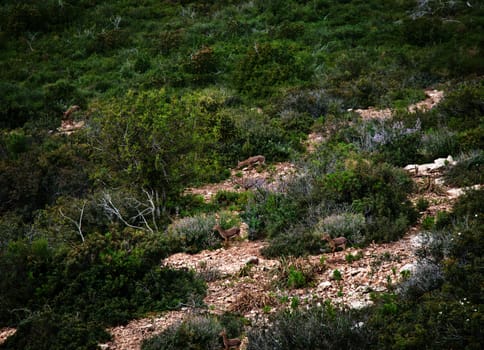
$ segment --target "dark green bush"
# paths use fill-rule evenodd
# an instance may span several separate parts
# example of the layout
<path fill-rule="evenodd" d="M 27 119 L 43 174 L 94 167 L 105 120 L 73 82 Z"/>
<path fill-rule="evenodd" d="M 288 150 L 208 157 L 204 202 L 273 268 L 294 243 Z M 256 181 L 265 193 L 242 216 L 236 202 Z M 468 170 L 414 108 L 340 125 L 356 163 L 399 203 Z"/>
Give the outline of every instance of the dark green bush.
<path fill-rule="evenodd" d="M 31 88 L 18 84 L 10 83 L 5 81 L 0 83 L 0 127 L 5 128 L 12 128 L 21 127 L 28 121 L 35 118 L 39 118 L 44 114 L 43 97 L 43 93 L 41 87 Z"/>
<path fill-rule="evenodd" d="M 98 53 L 105 54 L 112 50 L 117 49 L 121 47 L 129 44 L 129 33 L 127 30 L 117 29 L 110 29 L 108 30 L 104 30 L 96 34 L 93 40 L 89 43 L 87 47 L 87 51 L 91 54 Z"/>
<path fill-rule="evenodd" d="M 239 91 L 254 97 L 260 98 L 269 96 L 276 92 L 276 88 L 284 83 L 290 82 L 299 79 L 307 79 L 310 75 L 308 64 L 308 59 L 299 53 L 300 49 L 294 45 L 281 42 L 273 42 L 271 43 L 257 43 L 248 49 L 245 55 L 241 59 L 235 69 L 233 78 L 235 85 Z"/>
<path fill-rule="evenodd" d="M 242 216 L 244 220 L 249 226 L 249 239 L 256 239 L 266 237 L 275 237 L 279 235 L 283 232 L 297 219 L 299 210 L 294 202 L 291 201 L 287 196 L 262 190 L 256 192 L 254 198 L 249 201 L 245 210 Z"/>
<path fill-rule="evenodd" d="M 323 246 L 320 237 L 317 236 L 309 232 L 303 231 L 303 227 L 295 228 L 291 226 L 289 228 L 281 230 L 274 238 L 270 240 L 270 245 L 262 249 L 261 253 L 265 256 L 273 258 L 283 256 L 303 256 L 309 254 L 320 254 Z"/>
<path fill-rule="evenodd" d="M 463 131 L 477 128 L 482 122 L 484 115 L 484 92 L 483 81 L 472 81 L 459 84 L 448 93 L 443 100 L 437 107 L 438 112 L 441 113 L 446 125 L 452 130 Z"/>
<path fill-rule="evenodd" d="M 176 308 L 189 299 L 199 304 L 205 289 L 204 282 L 197 278 L 194 273 L 182 270 L 159 269 L 160 260 L 170 252 L 167 243 L 162 241 L 160 236 L 148 236 L 144 233 L 127 231 L 122 234 L 105 234 L 88 234 L 84 243 L 68 248 L 53 250 L 45 240 L 37 240 L 31 243 L 18 241 L 10 243 L 7 250 L 0 255 L 1 270 L 0 301 L 1 324 L 15 325 L 29 316 L 29 312 L 36 312 L 48 305 L 56 315 L 77 315 L 80 321 L 86 323 L 92 322 L 97 325 L 105 327 L 122 323 L 150 312 Z"/>
<path fill-rule="evenodd" d="M 458 133 L 457 137 L 457 141 L 462 151 L 467 152 L 477 149 L 484 149 L 484 126 L 479 126 L 479 127 Z"/>
<path fill-rule="evenodd" d="M 35 312 L 26 319 L 20 323 L 14 335 L 8 338 L 6 342 L 0 347 L 4 349 L 47 350 L 57 350 L 68 349 L 72 350 L 85 349 L 98 349 L 99 342 L 105 342 L 110 339 L 110 335 L 95 323 L 86 323 L 75 314 L 68 314 L 60 315 L 46 307 L 44 311 Z"/>
<path fill-rule="evenodd" d="M 482 264 L 482 228 L 483 222 L 482 191 L 471 191 L 460 198 L 455 205 L 452 214 L 453 218 L 444 228 L 425 235 L 418 253 L 420 263 L 417 267 L 417 271 L 399 287 L 400 296 L 394 296 L 392 301 L 380 299 L 372 313 L 368 326 L 378 335 L 376 348 L 395 349 L 410 349 L 421 348 L 432 349 L 453 348 L 476 349 L 480 347 L 481 337 L 480 326 L 484 319 L 481 308 L 482 302 L 482 286 L 483 280 L 481 268 Z M 389 312 L 389 305 L 393 305 L 393 311 Z"/>
<path fill-rule="evenodd" d="M 211 315 L 203 316 L 193 316 L 179 324 L 173 325 L 160 334 L 150 339 L 144 341 L 142 345 L 142 350 L 161 350 L 202 349 L 213 350 L 223 348 L 222 339 L 220 334 L 223 329 L 226 329 L 228 337 L 232 338 L 240 334 L 242 330 L 242 325 L 241 318 L 236 315 L 226 313 L 219 317 Z"/>
<path fill-rule="evenodd" d="M 184 68 L 187 73 L 191 74 L 192 80 L 195 84 L 203 84 L 203 85 L 214 82 L 215 78 L 215 74 L 219 68 L 219 64 L 217 56 L 212 47 L 204 47 L 191 54 L 188 62 L 186 63 Z"/>
<path fill-rule="evenodd" d="M 196 253 L 204 249 L 215 249 L 221 246 L 221 239 L 218 233 L 215 232 L 213 228 L 217 221 L 214 215 L 206 215 L 202 214 L 191 217 L 187 217 L 176 221 L 169 226 L 167 230 L 168 239 L 174 244 L 178 246 L 180 250 L 190 253 Z"/>
<path fill-rule="evenodd" d="M 428 208 L 430 204 L 428 200 L 424 197 L 420 197 L 417 202 L 416 204 L 416 208 L 419 212 L 423 212 L 424 211 Z"/>
<path fill-rule="evenodd" d="M 402 24 L 402 29 L 404 37 L 409 44 L 420 46 L 426 46 L 439 43 L 448 40 L 451 34 L 443 24 L 443 21 L 437 17 L 424 16 L 414 19 L 406 19 Z"/>
<path fill-rule="evenodd" d="M 484 172 L 484 151 L 475 151 L 468 154 L 464 154 L 457 158 L 458 163 L 447 170 L 444 175 L 446 184 L 458 187 L 472 186 L 478 184 L 482 184 L 484 180 L 483 176 Z"/>
<path fill-rule="evenodd" d="M 290 349 L 298 350 L 315 349 L 371 349 L 374 337 L 363 324 L 365 317 L 355 311 L 341 311 L 336 309 L 328 303 L 320 307 L 315 306 L 306 310 L 295 309 L 297 310 L 279 312 L 263 325 L 259 327 L 252 328 L 248 335 L 249 342 L 247 350 Z"/>

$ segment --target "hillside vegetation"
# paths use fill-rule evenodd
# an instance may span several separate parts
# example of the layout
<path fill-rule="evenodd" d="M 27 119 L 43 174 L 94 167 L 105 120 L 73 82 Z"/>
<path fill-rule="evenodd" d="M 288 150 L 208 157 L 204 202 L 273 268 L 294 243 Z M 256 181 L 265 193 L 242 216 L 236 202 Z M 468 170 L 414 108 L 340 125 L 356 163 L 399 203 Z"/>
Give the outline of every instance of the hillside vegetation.
<path fill-rule="evenodd" d="M 3 0 L 0 7 L 0 326 L 18 329 L 0 348 L 7 349 L 94 349 L 109 338 L 105 329 L 135 318 L 187 305 L 202 306 L 207 282 L 193 271 L 162 268 L 162 260 L 174 253 L 218 248 L 223 244 L 212 228 L 218 221 L 224 229 L 246 222 L 249 239 L 269 241 L 262 253 L 268 257 L 305 256 L 328 248 L 321 240 L 323 233 L 346 237 L 354 247 L 399 240 L 429 204 L 423 198 L 412 204 L 409 195 L 419 190 L 402 167 L 453 155 L 458 164 L 445 167 L 444 180 L 457 188 L 483 184 L 484 102 L 484 6 L 480 1 L 400 0 L 315 0 L 191 1 Z M 195 319 L 143 344 L 146 349 L 219 348 L 218 334 L 225 327 L 231 336 L 248 335 L 248 349 L 479 349 L 482 342 L 483 188 L 466 192 L 452 209 L 424 219 L 422 226 L 430 238 L 420 253 L 421 267 L 391 293 L 375 294 L 374 305 L 364 310 L 340 310 L 329 303 L 278 313 L 265 326 L 246 328 L 237 314 Z M 208 203 L 185 189 L 226 179 L 239 161 L 258 154 L 264 155 L 267 163 L 257 168 L 270 170 L 275 162 L 292 161 L 299 171 L 279 192 L 262 187 L 242 193 L 220 191 Z M 407 106 L 424 99 L 427 87 L 444 90 L 444 100 L 431 110 L 408 111 Z M 364 119 L 354 110 L 372 106 L 394 110 L 392 119 Z M 310 132 L 321 134 L 324 141 L 310 154 L 304 144 Z M 297 285 L 299 271 L 291 271 Z M 80 107 L 64 114 L 72 105 Z"/>

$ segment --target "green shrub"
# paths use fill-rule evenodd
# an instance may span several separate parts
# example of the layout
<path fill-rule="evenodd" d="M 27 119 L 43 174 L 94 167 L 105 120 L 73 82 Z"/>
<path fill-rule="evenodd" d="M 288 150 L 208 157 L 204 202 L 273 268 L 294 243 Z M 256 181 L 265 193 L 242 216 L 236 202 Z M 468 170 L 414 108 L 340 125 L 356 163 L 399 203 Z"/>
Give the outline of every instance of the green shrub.
<path fill-rule="evenodd" d="M 293 227 L 284 232 L 280 233 L 272 239 L 270 240 L 269 245 L 261 250 L 262 255 L 269 258 L 284 256 L 303 256 L 307 254 L 317 254 L 321 253 L 322 245 L 323 245 L 319 236 L 312 233 L 306 230 L 302 227 Z"/>
<path fill-rule="evenodd" d="M 332 278 L 337 281 L 341 281 L 342 280 L 342 276 L 341 272 L 337 269 L 336 269 L 334 270 L 333 271 Z"/>
<path fill-rule="evenodd" d="M 281 42 L 273 42 L 271 43 L 257 43 L 252 47 L 250 47 L 238 63 L 235 69 L 233 77 L 235 85 L 239 91 L 247 94 L 253 97 L 266 97 L 271 95 L 275 92 L 277 87 L 285 83 L 299 79 L 306 79 L 310 74 L 308 68 L 308 60 L 298 52 L 300 49 L 294 45 Z"/>
<path fill-rule="evenodd" d="M 406 19 L 402 25 L 402 30 L 405 38 L 408 43 L 419 46 L 425 46 L 433 44 L 437 44 L 448 39 L 450 35 L 440 18 L 432 16 L 424 16 L 413 19 Z"/>
<path fill-rule="evenodd" d="M 217 192 L 215 196 L 212 200 L 213 203 L 224 208 L 229 207 L 239 208 L 242 209 L 247 203 L 249 199 L 250 195 L 248 192 L 243 192 L 241 193 L 222 190 Z"/>
<path fill-rule="evenodd" d="M 305 287 L 307 283 L 306 279 L 303 273 L 303 272 L 296 270 L 293 266 L 289 266 L 289 274 L 287 280 L 287 287 L 296 289 L 299 288 Z"/>
<path fill-rule="evenodd" d="M 268 192 L 261 190 L 255 194 L 253 199 L 249 201 L 245 210 L 242 216 L 244 220 L 249 226 L 249 238 L 253 239 L 265 237 L 275 237 L 285 231 L 296 218 L 298 209 L 295 204 L 286 196 L 282 194 Z"/>
<path fill-rule="evenodd" d="M 348 239 L 353 244 L 357 245 L 363 243 L 364 239 L 363 233 L 365 228 L 366 222 L 364 215 L 360 213 L 353 213 L 349 211 L 347 212 L 342 212 L 341 214 L 335 213 L 329 216 L 323 218 L 317 223 L 315 228 L 317 233 L 327 233 L 334 237 L 342 236 Z"/>
<path fill-rule="evenodd" d="M 364 321 L 364 316 L 356 311 L 339 311 L 329 304 L 319 307 L 314 306 L 306 310 L 296 309 L 280 312 L 271 317 L 271 319 L 261 326 L 252 328 L 248 335 L 249 341 L 247 350 L 289 349 L 299 350 L 308 349 L 370 349 L 373 342 L 373 335 L 367 331 Z"/>
<path fill-rule="evenodd" d="M 318 273 L 322 272 L 325 268 L 324 265 L 311 263 L 307 258 L 281 257 L 280 260 L 280 264 L 272 271 L 273 275 L 272 282 L 275 287 L 285 289 L 285 288 L 294 289 L 305 288 L 311 286 L 315 279 Z"/>
<path fill-rule="evenodd" d="M 434 227 L 435 223 L 435 221 L 434 217 L 430 216 L 427 216 L 423 219 L 422 224 L 422 228 L 425 230 L 430 230 Z"/>
<path fill-rule="evenodd" d="M 417 201 L 416 205 L 416 209 L 420 212 L 424 212 L 429 206 L 430 204 L 428 200 L 424 197 L 420 197 Z"/>
<path fill-rule="evenodd" d="M 476 128 L 481 124 L 484 113 L 484 89 L 482 81 L 472 82 L 472 81 L 459 84 L 447 94 L 442 102 L 437 107 L 438 112 L 441 113 L 444 123 L 452 130 L 462 131 Z"/>
<path fill-rule="evenodd" d="M 215 74 L 219 68 L 219 64 L 218 59 L 212 47 L 204 47 L 191 54 L 188 62 L 186 63 L 184 68 L 187 73 L 191 74 L 193 82 L 197 84 L 205 84 L 213 82 L 215 77 Z"/>
<path fill-rule="evenodd" d="M 354 255 L 350 253 L 345 256 L 345 261 L 351 264 L 352 262 L 360 260 L 362 257 L 363 259 L 363 255 L 362 251 L 360 251 L 355 255 Z"/>
<path fill-rule="evenodd" d="M 19 241 L 10 243 L 7 251 L 0 256 L 1 271 L 0 320 L 3 324 L 13 324 L 26 318 L 23 310 L 39 311 L 44 305 L 49 305 L 57 315 L 76 314 L 84 322 L 94 322 L 105 326 L 118 324 L 151 311 L 160 311 L 178 307 L 182 301 L 187 299 L 200 300 L 199 296 L 204 293 L 205 285 L 191 271 L 159 269 L 160 260 L 170 252 L 168 245 L 158 236 L 148 236 L 144 233 L 126 230 L 122 233 L 117 233 L 102 235 L 95 233 L 88 235 L 83 244 L 53 250 L 45 240 L 36 240 L 31 244 Z M 25 281 L 20 288 L 14 287 L 19 280 Z"/>
<path fill-rule="evenodd" d="M 221 246 L 219 234 L 214 232 L 213 228 L 216 223 L 216 219 L 214 215 L 199 214 L 195 216 L 183 218 L 173 223 L 168 227 L 167 232 L 168 238 L 181 248 L 181 250 L 191 253 L 195 253 L 205 249 L 215 249 Z"/>
<path fill-rule="evenodd" d="M 468 152 L 477 149 L 484 149 L 484 137 L 481 135 L 484 135 L 484 129 L 483 125 L 473 129 L 463 131 L 457 134 L 457 141 L 460 147 L 463 152 Z"/>
<path fill-rule="evenodd" d="M 338 115 L 342 112 L 342 102 L 329 94 L 326 90 L 321 88 L 319 89 L 306 90 L 298 89 L 292 89 L 287 92 L 284 97 L 282 97 L 279 105 L 281 115 L 288 111 L 293 111 L 302 114 L 307 114 L 313 118 L 318 118 L 326 115 L 330 113 Z"/>
<path fill-rule="evenodd" d="M 87 49 L 90 54 L 98 53 L 104 54 L 114 49 L 117 49 L 128 44 L 129 42 L 129 33 L 127 30 L 117 29 L 110 29 L 108 30 L 104 30 L 96 34 L 93 40 L 88 44 Z"/>
<path fill-rule="evenodd" d="M 445 172 L 444 177 L 446 184 L 453 186 L 462 187 L 471 186 L 477 184 L 482 184 L 484 180 L 483 176 L 484 172 L 484 152 L 481 150 L 463 154 L 456 158 L 457 164 L 451 167 Z"/>
<path fill-rule="evenodd" d="M 142 343 L 142 350 L 160 350 L 203 349 L 214 350 L 219 349 L 223 346 L 220 334 L 224 328 L 227 332 L 229 339 L 240 335 L 243 329 L 243 325 L 241 317 L 234 314 L 225 313 L 220 316 L 209 315 L 203 316 L 192 316 L 180 323 L 171 326 L 160 334 L 147 340 Z"/>
<path fill-rule="evenodd" d="M 202 349 L 220 349 L 219 333 L 223 330 L 221 326 L 214 317 L 195 316 L 184 322 L 170 327 L 159 335 L 143 342 L 142 347 L 143 350 L 157 350 L 194 349 L 198 348 Z"/>
<path fill-rule="evenodd" d="M 71 350 L 82 349 L 98 349 L 98 343 L 110 340 L 110 335 L 97 324 L 92 322 L 86 323 L 75 314 L 65 314 L 61 315 L 57 314 L 48 308 L 42 311 L 35 312 L 26 319 L 20 323 L 14 335 L 8 338 L 1 349 L 49 350 L 55 350 L 67 349 Z"/>
<path fill-rule="evenodd" d="M 457 137 L 455 133 L 448 130 L 444 128 L 440 128 L 436 130 L 430 130 L 425 133 L 422 138 L 420 147 L 418 151 L 422 156 L 423 161 L 428 161 L 430 162 L 437 158 L 442 157 L 446 157 L 449 155 L 453 155 L 457 154 L 459 150 L 459 146 Z"/>

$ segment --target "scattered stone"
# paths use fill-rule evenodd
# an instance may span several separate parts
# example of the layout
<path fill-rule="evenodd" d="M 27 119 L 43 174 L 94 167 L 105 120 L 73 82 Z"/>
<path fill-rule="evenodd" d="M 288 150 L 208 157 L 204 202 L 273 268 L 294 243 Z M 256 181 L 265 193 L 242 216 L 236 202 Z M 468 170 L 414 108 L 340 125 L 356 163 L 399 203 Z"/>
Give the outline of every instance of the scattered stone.
<path fill-rule="evenodd" d="M 353 309 L 361 309 L 366 307 L 372 304 L 371 303 L 370 301 L 362 301 L 356 300 L 351 302 L 350 302 L 348 306 Z M 363 322 L 359 322 L 362 324 L 363 324 Z"/>
<path fill-rule="evenodd" d="M 323 281 L 325 282 L 322 282 L 318 285 L 318 289 L 322 289 L 324 290 L 330 287 L 331 287 L 332 283 L 328 281 Z"/>

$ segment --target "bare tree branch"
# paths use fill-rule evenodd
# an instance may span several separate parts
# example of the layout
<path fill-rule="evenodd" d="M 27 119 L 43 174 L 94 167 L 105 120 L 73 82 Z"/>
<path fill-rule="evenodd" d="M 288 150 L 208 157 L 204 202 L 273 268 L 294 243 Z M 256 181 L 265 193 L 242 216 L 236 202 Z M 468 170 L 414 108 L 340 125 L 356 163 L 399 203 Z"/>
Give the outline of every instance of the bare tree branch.
<path fill-rule="evenodd" d="M 132 216 L 128 219 L 123 216 L 118 206 L 114 203 L 110 194 L 105 192 L 101 201 L 101 205 L 107 214 L 118 219 L 125 225 L 129 227 L 150 232 L 151 233 L 158 231 L 158 227 L 156 223 L 157 215 L 157 204 L 155 198 L 155 193 L 152 189 L 150 193 L 143 188 L 143 192 L 146 196 L 146 202 L 138 200 L 137 198 L 131 197 L 126 198 L 124 201 L 130 208 L 136 211 L 136 214 Z M 134 222 L 139 222 L 140 220 L 144 226 L 139 226 L 132 223 Z M 151 216 L 151 220 L 152 224 L 149 223 L 148 216 Z"/>
<path fill-rule="evenodd" d="M 79 220 L 77 221 L 65 215 L 62 211 L 62 209 L 59 209 L 61 216 L 73 223 L 76 227 L 83 243 L 84 243 L 85 239 L 82 230 L 82 221 L 85 208 L 87 201 L 84 201 L 83 204 L 82 208 L 80 210 Z"/>

